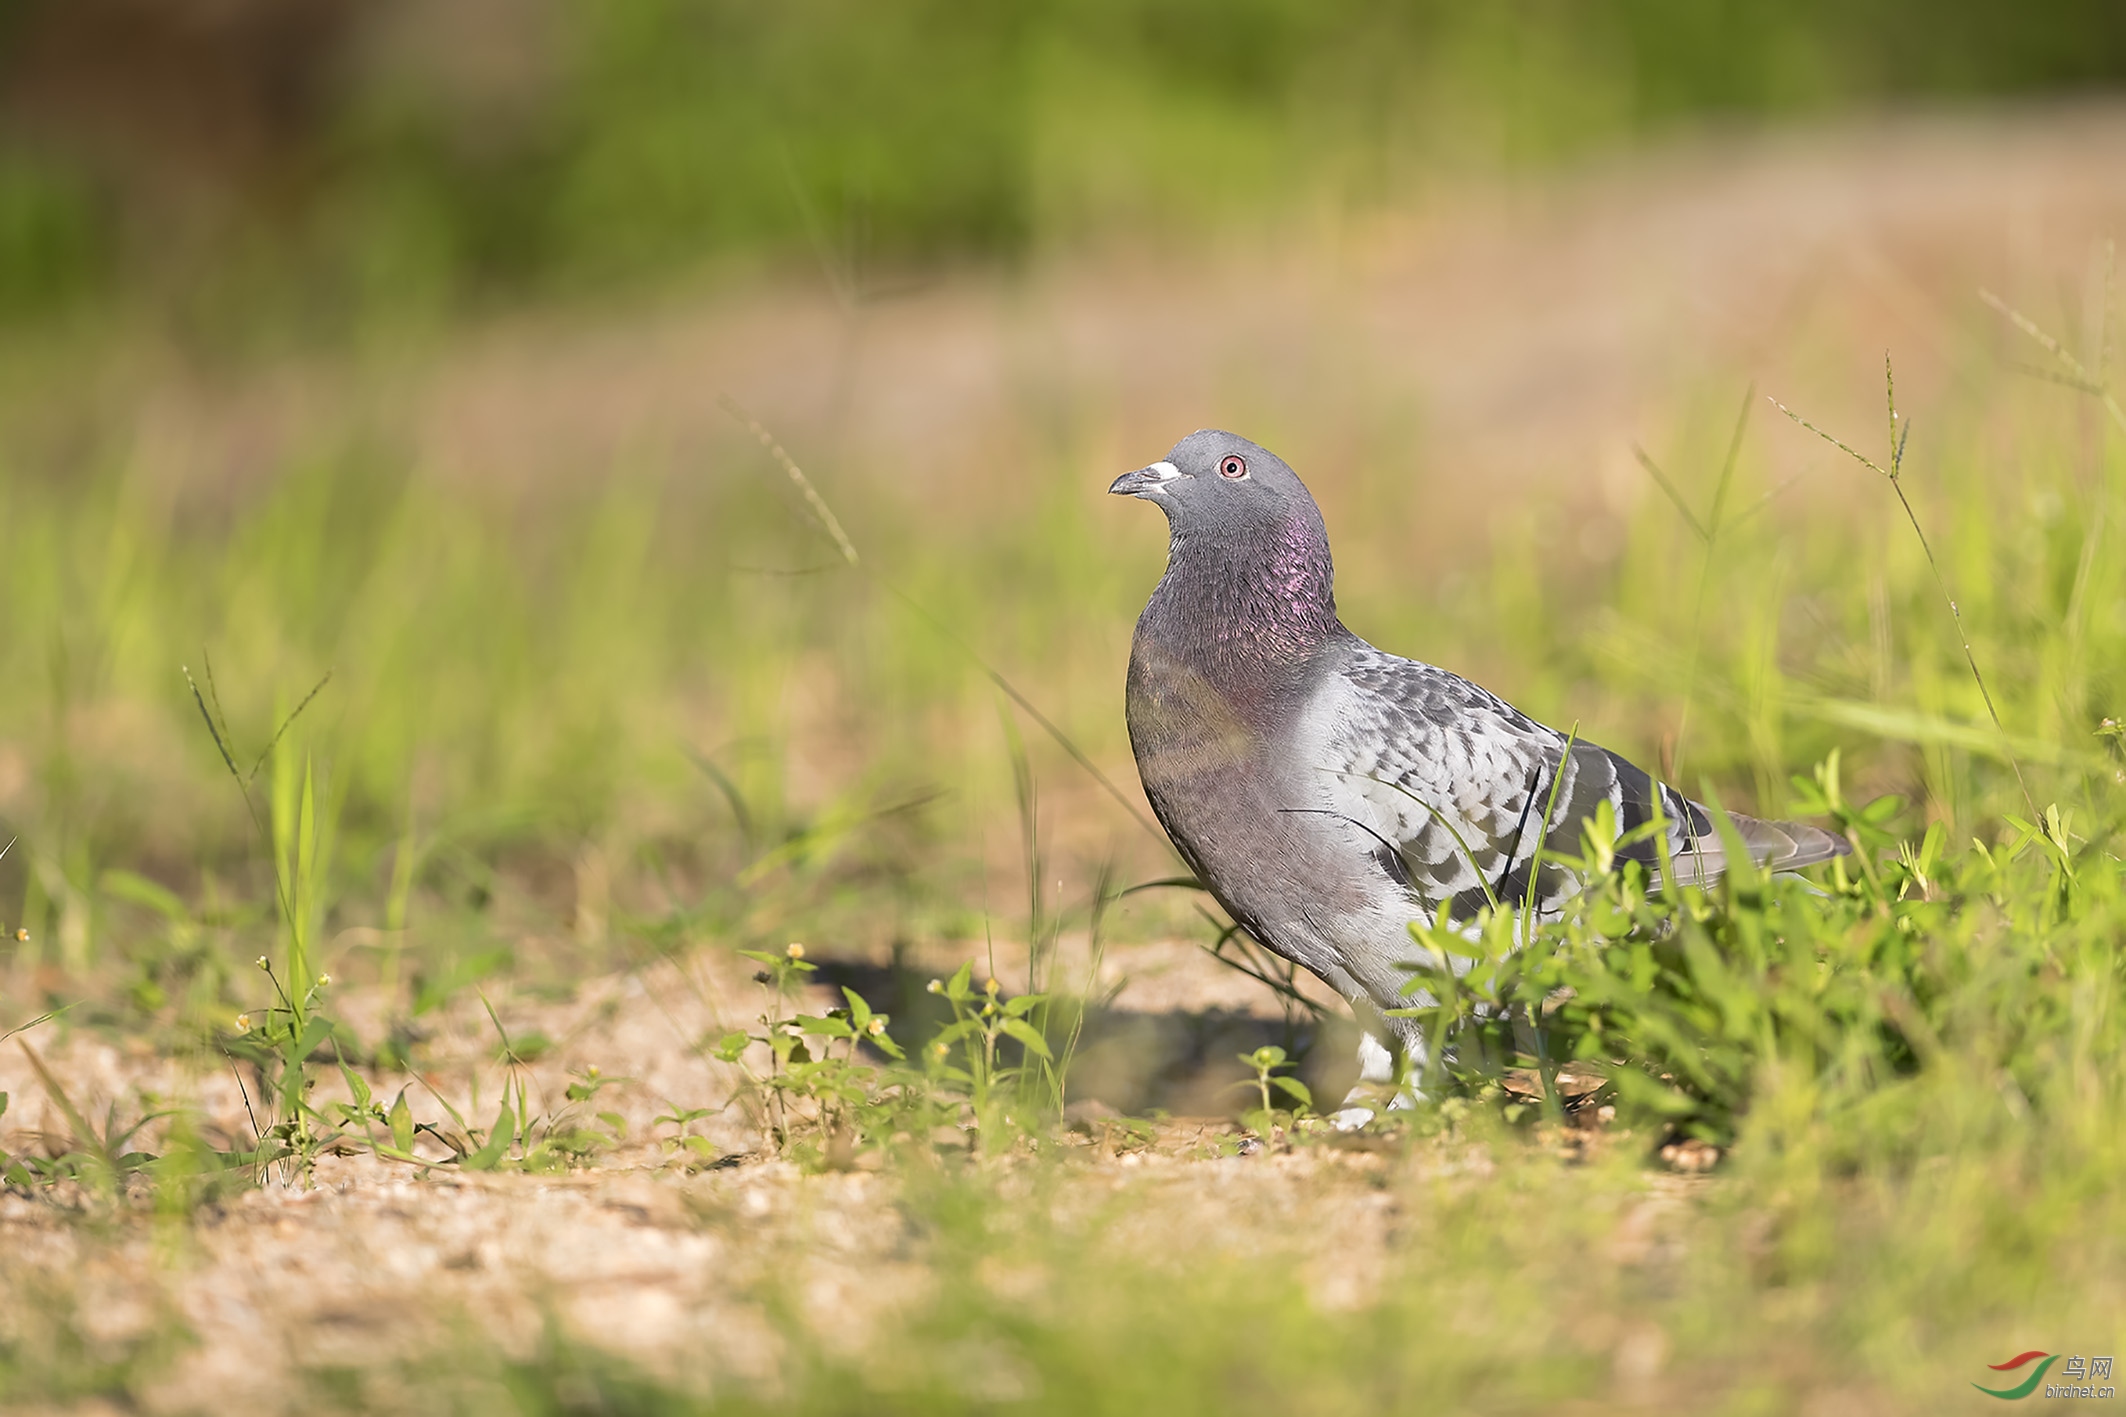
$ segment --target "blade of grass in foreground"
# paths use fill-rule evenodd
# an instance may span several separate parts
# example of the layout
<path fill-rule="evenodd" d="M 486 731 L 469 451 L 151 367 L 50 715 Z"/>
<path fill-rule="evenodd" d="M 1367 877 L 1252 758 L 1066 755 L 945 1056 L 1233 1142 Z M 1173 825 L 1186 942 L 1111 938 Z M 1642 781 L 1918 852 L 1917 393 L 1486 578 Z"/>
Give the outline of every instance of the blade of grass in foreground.
<path fill-rule="evenodd" d="M 1902 482 L 1902 464 L 1911 429 L 1909 418 L 1900 422 L 1895 403 L 1894 375 L 1887 350 L 1884 357 L 1886 393 L 1890 431 L 1890 466 L 1885 468 L 1775 399 L 1769 400 L 1786 416 L 1862 465 L 1884 477 L 1890 483 L 1920 546 L 1942 598 L 1951 613 L 1967 665 L 1985 703 L 1989 715 L 2005 746 L 2009 735 L 1978 663 L 1958 606 Z M 2018 758 L 2010 748 L 2003 749 L 2033 819 L 2040 814 Z"/>

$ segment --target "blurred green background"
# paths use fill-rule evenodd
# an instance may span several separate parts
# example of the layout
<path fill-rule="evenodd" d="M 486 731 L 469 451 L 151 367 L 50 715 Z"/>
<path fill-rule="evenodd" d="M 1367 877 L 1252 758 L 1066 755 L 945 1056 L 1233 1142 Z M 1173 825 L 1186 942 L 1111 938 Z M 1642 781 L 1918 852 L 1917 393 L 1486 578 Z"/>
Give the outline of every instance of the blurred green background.
<path fill-rule="evenodd" d="M 653 280 L 714 264 L 831 258 L 844 272 L 974 254 L 999 260 L 1118 232 L 1195 239 L 1214 224 L 1275 222 L 1315 208 L 1374 204 L 1443 172 L 1544 163 L 1691 125 L 1731 125 L 1892 105 L 2094 90 L 2126 75 L 2126 10 L 2105 0 L 1521 0 L 1493 5 L 1353 0 L 1042 0 L 986 6 L 927 0 L 619 0 L 6 0 L 0 21 L 0 312 L 14 318 L 142 289 L 203 318 L 289 314 L 326 329 L 379 310 L 446 308 Z"/>

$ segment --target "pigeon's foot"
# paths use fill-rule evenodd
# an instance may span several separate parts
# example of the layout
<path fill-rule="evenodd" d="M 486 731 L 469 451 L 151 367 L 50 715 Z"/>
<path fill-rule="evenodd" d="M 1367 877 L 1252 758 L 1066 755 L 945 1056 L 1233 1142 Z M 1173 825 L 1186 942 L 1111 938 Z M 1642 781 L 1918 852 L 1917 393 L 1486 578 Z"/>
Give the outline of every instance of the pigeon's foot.
<path fill-rule="evenodd" d="M 1410 1110 L 1416 1105 L 1415 1093 L 1406 1085 L 1400 1087 L 1392 1082 L 1372 1082 L 1361 1080 L 1347 1094 L 1340 1109 L 1330 1114 L 1326 1119 L 1335 1130 L 1347 1132 L 1359 1130 L 1390 1112 Z"/>

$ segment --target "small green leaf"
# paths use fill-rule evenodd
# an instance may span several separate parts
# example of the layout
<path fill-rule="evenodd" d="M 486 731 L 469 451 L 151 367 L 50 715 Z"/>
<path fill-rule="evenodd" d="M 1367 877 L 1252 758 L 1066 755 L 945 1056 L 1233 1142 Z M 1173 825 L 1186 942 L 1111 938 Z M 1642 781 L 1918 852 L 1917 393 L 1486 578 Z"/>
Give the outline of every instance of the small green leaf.
<path fill-rule="evenodd" d="M 367 1113 L 371 1105 L 372 1095 L 366 1081 L 351 1069 L 342 1058 L 338 1063 L 339 1070 L 350 1091 L 355 1111 L 359 1113 Z"/>
<path fill-rule="evenodd" d="M 1002 1025 L 1002 1032 L 1019 1041 L 1031 1052 L 1045 1060 L 1053 1057 L 1043 1036 L 1029 1024 L 1019 1018 L 1006 1018 Z"/>
<path fill-rule="evenodd" d="M 300 1064 L 307 1061 L 311 1056 L 333 1033 L 333 1022 L 319 1013 L 308 1017 L 291 1061 Z"/>
<path fill-rule="evenodd" d="M 867 1002 L 847 986 L 843 986 L 842 991 L 849 1004 L 850 1021 L 854 1030 L 860 1033 L 866 1031 L 873 1016 L 873 1012 Z"/>
<path fill-rule="evenodd" d="M 653 1119 L 653 1125 L 669 1123 L 683 1127 L 695 1121 L 712 1115 L 716 1109 L 702 1108 L 682 1110 L 675 1108 L 669 1112 Z"/>
<path fill-rule="evenodd" d="M 963 1019 L 941 1029 L 932 1040 L 932 1047 L 951 1044 L 977 1031 L 979 1026 L 973 1019 Z"/>
<path fill-rule="evenodd" d="M 1283 1091 L 1295 1099 L 1304 1107 L 1311 1109 L 1314 1105 L 1311 1093 L 1307 1086 L 1297 1079 L 1288 1077 L 1273 1077 L 1269 1080 L 1273 1086 Z"/>
<path fill-rule="evenodd" d="M 502 1160 L 515 1136 L 515 1117 L 509 1105 L 504 1102 L 499 1110 L 486 1142 L 476 1151 L 464 1157 L 461 1163 L 466 1170 L 481 1171 L 492 1170 Z"/>

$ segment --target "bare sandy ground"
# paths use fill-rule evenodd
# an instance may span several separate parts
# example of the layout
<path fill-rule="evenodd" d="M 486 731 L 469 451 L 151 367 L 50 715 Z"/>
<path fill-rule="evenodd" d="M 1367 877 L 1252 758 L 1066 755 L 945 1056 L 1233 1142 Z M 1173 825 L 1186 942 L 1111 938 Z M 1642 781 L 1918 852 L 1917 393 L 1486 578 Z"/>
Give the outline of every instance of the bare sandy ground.
<path fill-rule="evenodd" d="M 337 1369 L 370 1373 L 368 1400 L 411 1411 L 434 1410 L 407 1374 L 483 1352 L 532 1358 L 555 1330 L 669 1381 L 711 1391 L 738 1382 L 773 1384 L 787 1344 L 799 1340 L 854 1359 L 896 1310 L 924 1302 L 935 1281 L 898 1208 L 908 1178 L 864 1155 L 847 1168 L 813 1175 L 769 1154 L 737 1108 L 695 1125 L 716 1153 L 678 1151 L 658 1113 L 727 1103 L 737 1077 L 692 1047 L 762 1006 L 744 963 L 714 952 L 586 983 L 567 1001 L 497 995 L 499 1016 L 515 1038 L 543 1031 L 556 1045 L 528 1071 L 537 1106 L 557 1109 L 565 1085 L 592 1064 L 617 1081 L 594 1104 L 623 1118 L 625 1134 L 593 1167 L 558 1176 L 482 1173 L 328 1154 L 309 1177 L 236 1192 L 171 1225 L 138 1186 L 130 1204 L 65 1188 L 49 1199 L 0 1196 L 0 1336 L 110 1358 L 173 1332 L 182 1336 L 144 1396 L 149 1410 L 309 1410 L 308 1383 Z M 1309 1147 L 1255 1144 L 1232 1119 L 1233 1048 L 1253 1045 L 1272 1011 L 1192 946 L 1146 946 L 1114 980 L 1113 1010 L 1155 1020 L 1151 1034 L 1108 1028 L 1140 1073 L 1166 1077 L 1170 1090 L 1150 1098 L 1218 1111 L 1123 1130 L 1096 1101 L 1058 1141 L 1072 1179 L 1034 1191 L 1015 1179 L 1031 1151 L 982 1160 L 948 1134 L 930 1141 L 940 1167 L 985 1169 L 1027 1226 L 1080 1225 L 1092 1265 L 1104 1251 L 1137 1263 L 1145 1254 L 1298 1260 L 1309 1300 L 1334 1312 L 1377 1298 L 1398 1233 L 1426 1223 L 1406 1202 L 1408 1187 L 1454 1173 L 1480 1184 L 1484 1155 L 1321 1138 Z M 151 1098 L 197 1100 L 221 1139 L 246 1136 L 246 1105 L 231 1071 L 216 1072 L 83 1032 L 44 1030 L 40 1053 L 83 1111 L 136 1116 Z M 417 1119 L 447 1125 L 442 1096 L 472 1116 L 502 1080 L 485 1011 L 469 998 L 430 1018 L 422 1078 L 370 1071 L 383 1096 L 404 1084 Z M 17 1099 L 0 1136 L 15 1151 L 62 1148 L 70 1128 L 21 1053 L 0 1054 L 0 1088 Z M 1652 1173 L 1606 1242 L 1629 1259 L 1655 1246 L 1696 1182 Z M 975 1277 L 1007 1302 L 1027 1280 L 1002 1257 Z M 362 994 L 342 1001 L 346 1018 L 367 1025 L 382 1001 Z M 346 1088 L 327 1070 L 316 1099 L 344 1100 Z M 773 1304 L 804 1315 L 796 1329 L 769 1320 Z M 819 1010 L 832 1001 L 822 984 L 800 1006 Z M 440 1161 L 448 1152 L 424 1138 L 418 1149 Z"/>
<path fill-rule="evenodd" d="M 810 1176 L 771 1155 L 732 1097 L 739 1077 L 697 1045 L 752 1023 L 768 1002 L 745 960 L 710 950 L 685 961 L 588 981 L 564 1001 L 490 994 L 510 1035 L 553 1040 L 526 1078 L 542 1115 L 566 1108 L 563 1089 L 593 1066 L 614 1082 L 588 1108 L 620 1117 L 623 1132 L 592 1168 L 565 1175 L 508 1175 L 394 1163 L 365 1154 L 327 1155 L 307 1181 L 280 1178 L 206 1207 L 186 1226 L 157 1225 L 140 1189 L 132 1207 L 66 1188 L 51 1201 L 0 1195 L 0 1288 L 37 1301 L 0 1320 L 0 1333 L 37 1343 L 54 1317 L 96 1353 L 116 1354 L 174 1326 L 189 1337 L 150 1397 L 156 1410 L 301 1408 L 302 1374 L 446 1354 L 457 1340 L 492 1341 L 519 1357 L 536 1351 L 550 1323 L 671 1379 L 707 1384 L 772 1378 L 786 1337 L 764 1318 L 760 1303 L 794 1283 L 824 1342 L 857 1353 L 880 1304 L 910 1302 L 927 1282 L 894 1217 L 900 1182 L 867 1156 L 850 1171 Z M 1233 1158 L 1233 1051 L 1274 1035 L 1267 996 L 1188 945 L 1142 947 L 1102 976 L 1113 993 L 1085 1063 L 1133 1113 L 1149 1102 L 1214 1113 L 1162 1123 L 1152 1134 L 1114 1134 L 1100 1120 L 1117 1109 L 1098 1103 L 1068 1143 L 1096 1176 L 1089 1198 L 1140 1184 L 1164 1234 L 1191 1224 L 1204 1244 L 1238 1245 L 1230 1214 L 1276 1215 L 1275 1195 L 1230 1195 L 1226 1221 L 1202 1210 L 1190 1167 L 1225 1157 L 1264 1165 L 1216 1172 L 1220 1191 L 1348 1190 L 1351 1208 L 1331 1213 L 1353 1251 L 1377 1254 L 1387 1216 L 1368 1177 L 1388 1163 L 1373 1154 Z M 246 1142 L 248 1103 L 234 1069 L 164 1055 L 90 1032 L 47 1026 L 29 1034 L 74 1105 L 100 1121 L 111 1104 L 128 1120 L 163 1098 L 199 1106 L 218 1144 Z M 492 1023 L 468 996 L 425 1019 L 421 1077 L 363 1069 L 385 1099 L 403 1086 L 416 1120 L 449 1126 L 445 1097 L 469 1118 L 487 1116 L 503 1080 Z M 0 1142 L 16 1153 L 68 1150 L 72 1128 L 22 1052 L 0 1049 L 0 1091 L 12 1096 Z M 711 1152 L 679 1151 L 661 1113 L 711 1108 L 690 1130 L 714 1143 Z M 364 1036 L 381 1033 L 383 999 L 358 992 L 335 1003 Z M 1338 1265 L 1331 1290 L 1339 1303 L 1360 1302 L 1367 1272 Z M 948 1135 L 934 1142 L 945 1165 L 971 1165 L 969 1149 Z M 840 1001 L 823 982 L 792 1005 L 816 1013 Z M 315 1100 L 345 1101 L 347 1088 L 326 1068 Z M 998 968 L 1023 972 L 1024 951 L 1005 945 Z M 1066 943 L 1064 967 L 1084 966 L 1082 941 Z M 417 1150 L 440 1162 L 449 1152 L 424 1137 Z M 162 1129 L 152 1126 L 134 1145 L 156 1149 Z M 940 950 L 941 972 L 962 957 Z"/>

